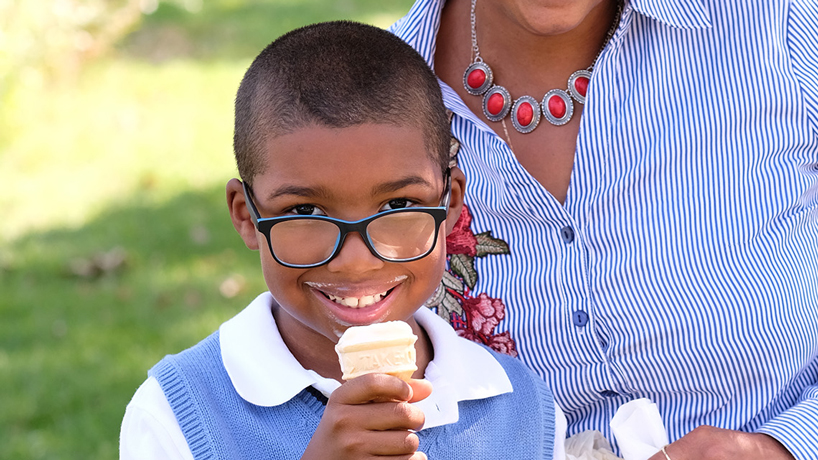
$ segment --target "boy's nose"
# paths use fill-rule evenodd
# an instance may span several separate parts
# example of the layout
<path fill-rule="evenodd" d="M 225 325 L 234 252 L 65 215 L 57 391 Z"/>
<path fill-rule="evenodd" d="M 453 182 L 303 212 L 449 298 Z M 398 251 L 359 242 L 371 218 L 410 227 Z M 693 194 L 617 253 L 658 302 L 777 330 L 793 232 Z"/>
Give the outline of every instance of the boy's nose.
<path fill-rule="evenodd" d="M 368 247 L 360 234 L 356 232 L 347 234 L 337 255 L 326 265 L 330 271 L 343 272 L 360 273 L 381 268 L 384 262 L 373 254 Z"/>

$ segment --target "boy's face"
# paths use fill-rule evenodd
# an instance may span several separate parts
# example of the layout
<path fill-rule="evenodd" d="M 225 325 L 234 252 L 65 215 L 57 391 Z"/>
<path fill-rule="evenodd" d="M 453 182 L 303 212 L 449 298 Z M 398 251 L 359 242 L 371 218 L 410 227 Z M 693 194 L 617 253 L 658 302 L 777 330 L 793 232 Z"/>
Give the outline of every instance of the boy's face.
<path fill-rule="evenodd" d="M 324 215 L 349 221 L 356 221 L 390 209 L 415 206 L 438 207 L 445 185 L 443 173 L 427 152 L 422 130 L 407 126 L 364 124 L 347 128 L 331 128 L 312 125 L 272 140 L 268 146 L 265 171 L 253 178 L 252 196 L 262 218 L 303 214 Z M 228 200 L 234 224 L 248 246 L 260 251 L 263 272 L 267 285 L 280 307 L 275 313 L 278 326 L 287 344 L 334 344 L 348 326 L 403 319 L 416 328 L 412 315 L 433 293 L 440 281 L 445 264 L 445 238 L 460 213 L 465 179 L 457 168 L 453 168 L 451 204 L 447 220 L 441 226 L 434 249 L 426 257 L 410 262 L 386 262 L 372 254 L 358 233 L 348 234 L 337 255 L 325 265 L 303 269 L 284 267 L 273 258 L 264 235 L 256 230 L 249 218 L 240 184 L 236 179 L 228 184 Z"/>

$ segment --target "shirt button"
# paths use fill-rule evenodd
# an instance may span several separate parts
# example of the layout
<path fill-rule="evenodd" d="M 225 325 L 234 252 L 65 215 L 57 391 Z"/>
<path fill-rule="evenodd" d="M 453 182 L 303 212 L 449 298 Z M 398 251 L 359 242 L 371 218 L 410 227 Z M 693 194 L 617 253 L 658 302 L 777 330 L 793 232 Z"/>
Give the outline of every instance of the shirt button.
<path fill-rule="evenodd" d="M 569 244 L 573 242 L 575 237 L 575 235 L 574 231 L 570 226 L 566 226 L 561 229 L 560 232 L 561 237 L 564 242 L 564 243 Z"/>
<path fill-rule="evenodd" d="M 573 322 L 577 327 L 584 327 L 588 323 L 589 317 L 586 311 L 578 310 L 573 312 L 572 316 Z"/>

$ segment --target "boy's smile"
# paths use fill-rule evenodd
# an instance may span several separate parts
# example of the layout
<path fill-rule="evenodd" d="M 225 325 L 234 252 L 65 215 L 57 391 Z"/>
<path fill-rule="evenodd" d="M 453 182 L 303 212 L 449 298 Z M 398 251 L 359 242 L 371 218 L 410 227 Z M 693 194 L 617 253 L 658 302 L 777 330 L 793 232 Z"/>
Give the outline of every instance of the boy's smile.
<path fill-rule="evenodd" d="M 368 307 L 379 302 L 390 293 L 390 291 L 407 277 L 401 275 L 394 280 L 394 286 L 389 285 L 373 286 L 361 286 L 358 290 L 348 285 L 335 285 L 328 283 L 307 282 L 305 283 L 331 300 L 343 306 L 354 309 L 359 309 Z"/>
<path fill-rule="evenodd" d="M 365 124 L 342 128 L 311 125 L 273 139 L 268 144 L 264 171 L 252 179 L 252 198 L 261 219 L 284 216 L 326 216 L 347 221 L 357 221 L 395 209 L 422 207 L 439 207 L 445 186 L 444 174 L 430 153 L 420 128 L 380 124 Z M 358 232 L 348 233 L 336 255 L 323 265 L 307 268 L 288 268 L 274 259 L 265 236 L 250 222 L 238 181 L 228 183 L 228 199 L 234 223 L 248 246 L 259 250 L 265 281 L 279 306 L 273 310 L 277 325 L 285 342 L 302 364 L 313 362 L 315 370 L 330 363 L 337 369 L 337 358 L 332 350 L 340 335 L 348 326 L 395 320 L 407 321 L 418 335 L 422 334 L 412 315 L 433 293 L 440 281 L 445 264 L 445 237 L 459 215 L 465 179 L 457 168 L 452 169 L 450 216 L 437 234 L 434 247 L 427 256 L 408 262 L 390 262 L 375 256 Z M 334 242 L 315 238 L 312 230 L 288 230 L 285 236 L 276 236 L 273 244 L 278 258 L 300 265 L 300 254 L 323 253 L 321 246 L 333 246 Z M 410 239 L 415 230 L 402 236 L 400 224 L 392 230 L 372 230 L 373 222 L 367 230 L 398 234 L 398 241 Z M 317 263 L 321 260 L 307 259 L 305 255 L 304 264 Z M 376 248 L 381 254 L 392 246 Z"/>
<path fill-rule="evenodd" d="M 404 318 L 390 317 L 394 313 L 401 314 L 401 309 L 394 304 L 403 292 L 402 285 L 409 279 L 404 274 L 390 280 L 374 281 L 364 284 L 353 284 L 349 283 L 335 284 L 305 282 L 305 284 L 312 288 L 312 293 L 324 307 L 327 314 L 333 316 L 341 327 L 353 325 L 359 325 L 385 321 L 393 319 L 408 319 Z M 319 284 L 324 284 L 319 288 L 315 286 Z M 330 294 L 335 291 L 340 294 Z M 345 295 L 343 291 L 349 291 Z"/>

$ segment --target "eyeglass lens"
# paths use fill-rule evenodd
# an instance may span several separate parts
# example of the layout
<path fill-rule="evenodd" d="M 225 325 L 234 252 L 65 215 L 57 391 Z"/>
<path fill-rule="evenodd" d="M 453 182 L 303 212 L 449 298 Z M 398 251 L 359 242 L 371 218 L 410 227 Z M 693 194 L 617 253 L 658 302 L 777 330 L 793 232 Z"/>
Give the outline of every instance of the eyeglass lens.
<path fill-rule="evenodd" d="M 434 244 L 436 226 L 434 217 L 426 212 L 399 212 L 384 214 L 369 222 L 366 232 L 372 247 L 381 257 L 394 260 L 405 260 L 424 255 Z M 309 265 L 323 262 L 331 256 L 339 243 L 340 228 L 330 221 L 315 219 L 296 219 L 280 222 L 272 226 L 269 233 L 270 243 L 277 259 L 286 264 L 299 265 Z"/>
<path fill-rule="evenodd" d="M 383 257 L 389 259 L 410 259 L 421 255 L 430 249 L 434 242 L 435 230 L 435 220 L 430 214 L 419 212 L 405 212 L 385 215 L 380 218 L 374 220 L 369 224 L 367 232 L 373 247 Z"/>
<path fill-rule="evenodd" d="M 270 244 L 276 257 L 282 262 L 295 265 L 307 265 L 320 262 L 330 257 L 334 250 L 339 234 L 339 228 L 331 222 L 314 219 L 299 219 L 280 222 L 272 226 L 269 234 Z"/>

